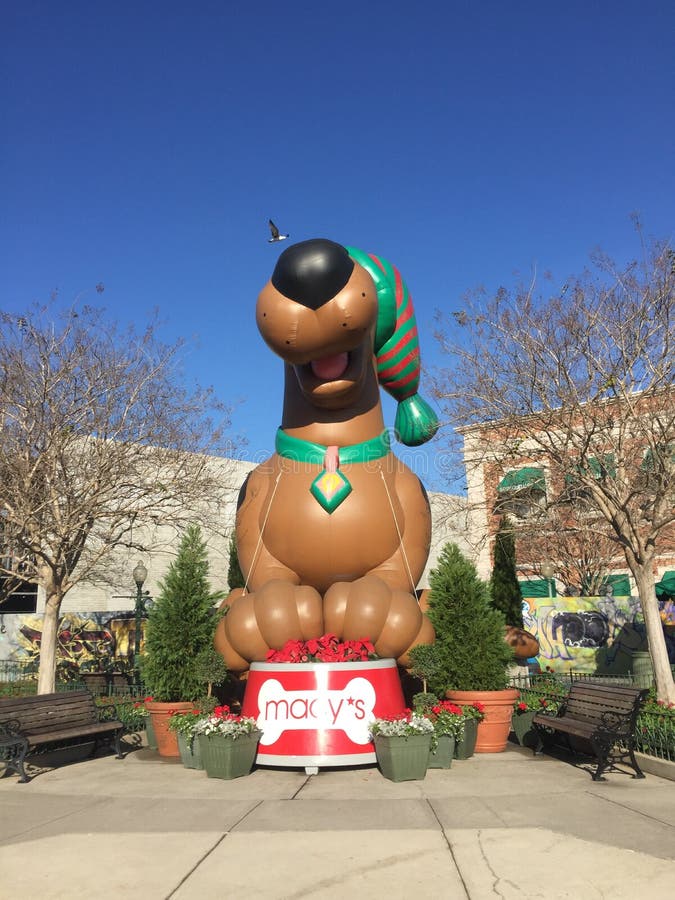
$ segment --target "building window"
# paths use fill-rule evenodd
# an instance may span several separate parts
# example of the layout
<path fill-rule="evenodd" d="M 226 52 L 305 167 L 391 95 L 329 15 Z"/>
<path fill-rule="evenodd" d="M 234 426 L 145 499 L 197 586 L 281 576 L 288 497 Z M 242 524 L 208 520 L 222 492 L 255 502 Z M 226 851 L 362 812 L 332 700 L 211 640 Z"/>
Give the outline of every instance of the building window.
<path fill-rule="evenodd" d="M 543 469 L 536 467 L 523 467 L 523 468 L 509 472 L 500 481 L 497 489 L 498 497 L 496 508 L 498 514 L 511 516 L 517 519 L 527 519 L 540 514 L 546 510 L 546 483 Z"/>
<path fill-rule="evenodd" d="M 675 445 L 659 446 L 654 450 L 650 448 L 646 450 L 640 467 L 639 478 L 639 487 L 644 490 L 657 490 L 661 484 L 664 478 L 669 478 L 672 474 L 671 470 L 675 462 Z"/>
<path fill-rule="evenodd" d="M 38 590 L 37 585 L 26 582 L 22 582 L 15 590 L 10 593 L 4 602 L 0 603 L 0 614 L 28 614 L 35 613 L 37 608 L 37 596 Z M 0 583 L 0 596 L 5 596 L 2 592 L 2 586 Z M 5 581 L 0 575 L 0 582 Z"/>
<path fill-rule="evenodd" d="M 563 496 L 560 498 L 562 502 L 576 505 L 581 512 L 587 512 L 592 505 L 593 497 L 590 489 L 579 481 L 579 474 L 590 475 L 597 481 L 608 478 L 616 478 L 616 468 L 614 455 L 609 453 L 596 457 L 589 457 L 586 463 L 581 463 L 576 466 L 576 473 L 570 473 L 565 476 L 565 486 Z"/>

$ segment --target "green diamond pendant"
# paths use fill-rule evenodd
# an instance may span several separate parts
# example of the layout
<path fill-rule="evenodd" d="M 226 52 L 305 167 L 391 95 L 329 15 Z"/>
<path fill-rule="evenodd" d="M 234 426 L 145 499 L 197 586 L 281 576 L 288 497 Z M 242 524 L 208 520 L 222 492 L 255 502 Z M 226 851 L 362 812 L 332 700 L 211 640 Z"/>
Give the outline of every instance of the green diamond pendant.
<path fill-rule="evenodd" d="M 343 473 L 338 470 L 334 471 L 328 471 L 324 470 L 315 478 L 310 487 L 310 491 L 319 504 L 330 514 L 341 504 L 352 491 L 352 485 Z"/>

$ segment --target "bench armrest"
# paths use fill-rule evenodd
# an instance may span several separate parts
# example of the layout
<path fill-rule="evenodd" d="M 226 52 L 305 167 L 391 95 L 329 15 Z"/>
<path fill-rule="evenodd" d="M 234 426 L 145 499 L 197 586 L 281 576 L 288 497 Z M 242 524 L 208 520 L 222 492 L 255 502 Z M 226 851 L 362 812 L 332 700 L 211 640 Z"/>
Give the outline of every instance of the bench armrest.
<path fill-rule="evenodd" d="M 116 705 L 112 704 L 97 708 L 99 722 L 114 721 L 120 720 L 119 718 Z"/>
<path fill-rule="evenodd" d="M 21 736 L 21 725 L 19 720 L 10 719 L 0 722 L 0 739 L 4 739 Z"/>
<path fill-rule="evenodd" d="M 603 711 L 600 717 L 600 721 L 598 730 L 601 732 L 606 732 L 613 735 L 622 736 L 630 734 L 630 719 L 628 715 L 619 713 L 612 711 Z"/>

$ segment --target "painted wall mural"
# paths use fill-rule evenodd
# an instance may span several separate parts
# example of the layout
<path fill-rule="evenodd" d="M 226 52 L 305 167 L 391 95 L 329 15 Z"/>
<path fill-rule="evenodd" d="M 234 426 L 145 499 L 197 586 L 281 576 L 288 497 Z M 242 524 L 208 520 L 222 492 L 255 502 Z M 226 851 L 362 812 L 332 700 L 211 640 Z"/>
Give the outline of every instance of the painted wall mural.
<path fill-rule="evenodd" d="M 645 648 L 646 634 L 638 597 L 539 597 L 523 600 L 524 627 L 538 638 L 540 646 L 538 661 L 542 670 L 549 669 L 555 672 L 576 672 L 620 674 L 632 671 L 632 652 Z M 671 661 L 675 661 L 675 639 L 671 627 L 675 622 L 671 603 L 667 610 L 664 603 L 661 614 Z"/>
<path fill-rule="evenodd" d="M 126 669 L 135 639 L 135 617 L 132 611 L 109 612 L 67 613 L 60 618 L 58 633 L 57 656 L 57 671 L 62 677 L 83 666 L 92 670 L 109 668 Z M 43 619 L 40 615 L 0 614 L 0 660 L 10 660 L 27 664 L 37 670 L 42 632 Z M 143 647 L 145 620 L 141 620 L 141 652 Z"/>
<path fill-rule="evenodd" d="M 537 659 L 543 671 L 548 668 L 558 672 L 575 671 L 593 673 L 597 670 L 620 674 L 631 670 L 631 652 L 644 646 L 645 630 L 637 597 L 607 598 L 599 597 L 558 597 L 551 598 L 529 598 L 523 601 L 524 627 L 540 641 L 540 652 Z M 81 666 L 97 667 L 105 659 L 111 660 L 111 668 L 124 670 L 133 649 L 135 633 L 135 619 L 132 611 L 68 613 L 59 620 L 58 663 L 61 672 Z M 0 614 L 0 661 L 11 660 L 31 664 L 37 669 L 43 617 L 32 614 Z M 670 660 L 675 664 L 675 603 L 671 600 L 660 604 Z M 141 621 L 141 651 L 143 647 L 145 620 Z"/>

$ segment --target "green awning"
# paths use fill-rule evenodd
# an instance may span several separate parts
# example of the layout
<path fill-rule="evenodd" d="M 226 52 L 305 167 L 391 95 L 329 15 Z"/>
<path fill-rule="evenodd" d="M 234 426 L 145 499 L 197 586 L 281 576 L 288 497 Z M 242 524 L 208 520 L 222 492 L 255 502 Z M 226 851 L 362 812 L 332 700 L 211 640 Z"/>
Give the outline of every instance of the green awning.
<path fill-rule="evenodd" d="M 654 470 L 654 451 L 650 448 L 645 453 L 640 468 L 645 472 L 650 472 Z M 662 454 L 662 451 L 657 451 L 660 455 L 667 456 L 669 449 L 670 451 L 671 462 L 675 462 L 675 445 L 667 445 L 665 454 Z"/>
<path fill-rule="evenodd" d="M 658 599 L 664 599 L 667 597 L 675 597 L 675 571 L 668 571 L 663 574 L 660 581 L 656 583 L 656 593 Z"/>
<path fill-rule="evenodd" d="M 499 483 L 498 488 L 498 492 L 513 492 L 531 489 L 545 491 L 546 486 L 544 472 L 541 468 L 533 467 L 526 467 L 507 473 Z"/>
<path fill-rule="evenodd" d="M 605 477 L 616 478 L 616 468 L 614 455 L 610 453 L 599 457 L 588 457 L 586 463 L 577 463 L 575 466 L 575 473 L 567 473 L 565 476 L 565 485 L 568 490 L 578 485 L 579 480 L 579 476 L 587 471 L 594 479 L 599 480 Z"/>
<path fill-rule="evenodd" d="M 588 457 L 588 468 L 595 479 L 600 479 L 605 477 L 616 478 L 616 468 L 614 455 L 610 453 L 597 457 Z"/>
<path fill-rule="evenodd" d="M 624 574 L 617 574 L 613 575 L 609 575 L 602 580 L 605 585 L 611 585 L 613 589 L 613 596 L 618 597 L 631 596 L 631 590 L 629 577 Z"/>
<path fill-rule="evenodd" d="M 527 580 L 520 580 L 519 583 L 521 594 L 524 598 L 549 597 L 557 596 L 555 580 L 539 579 L 529 579 Z"/>

